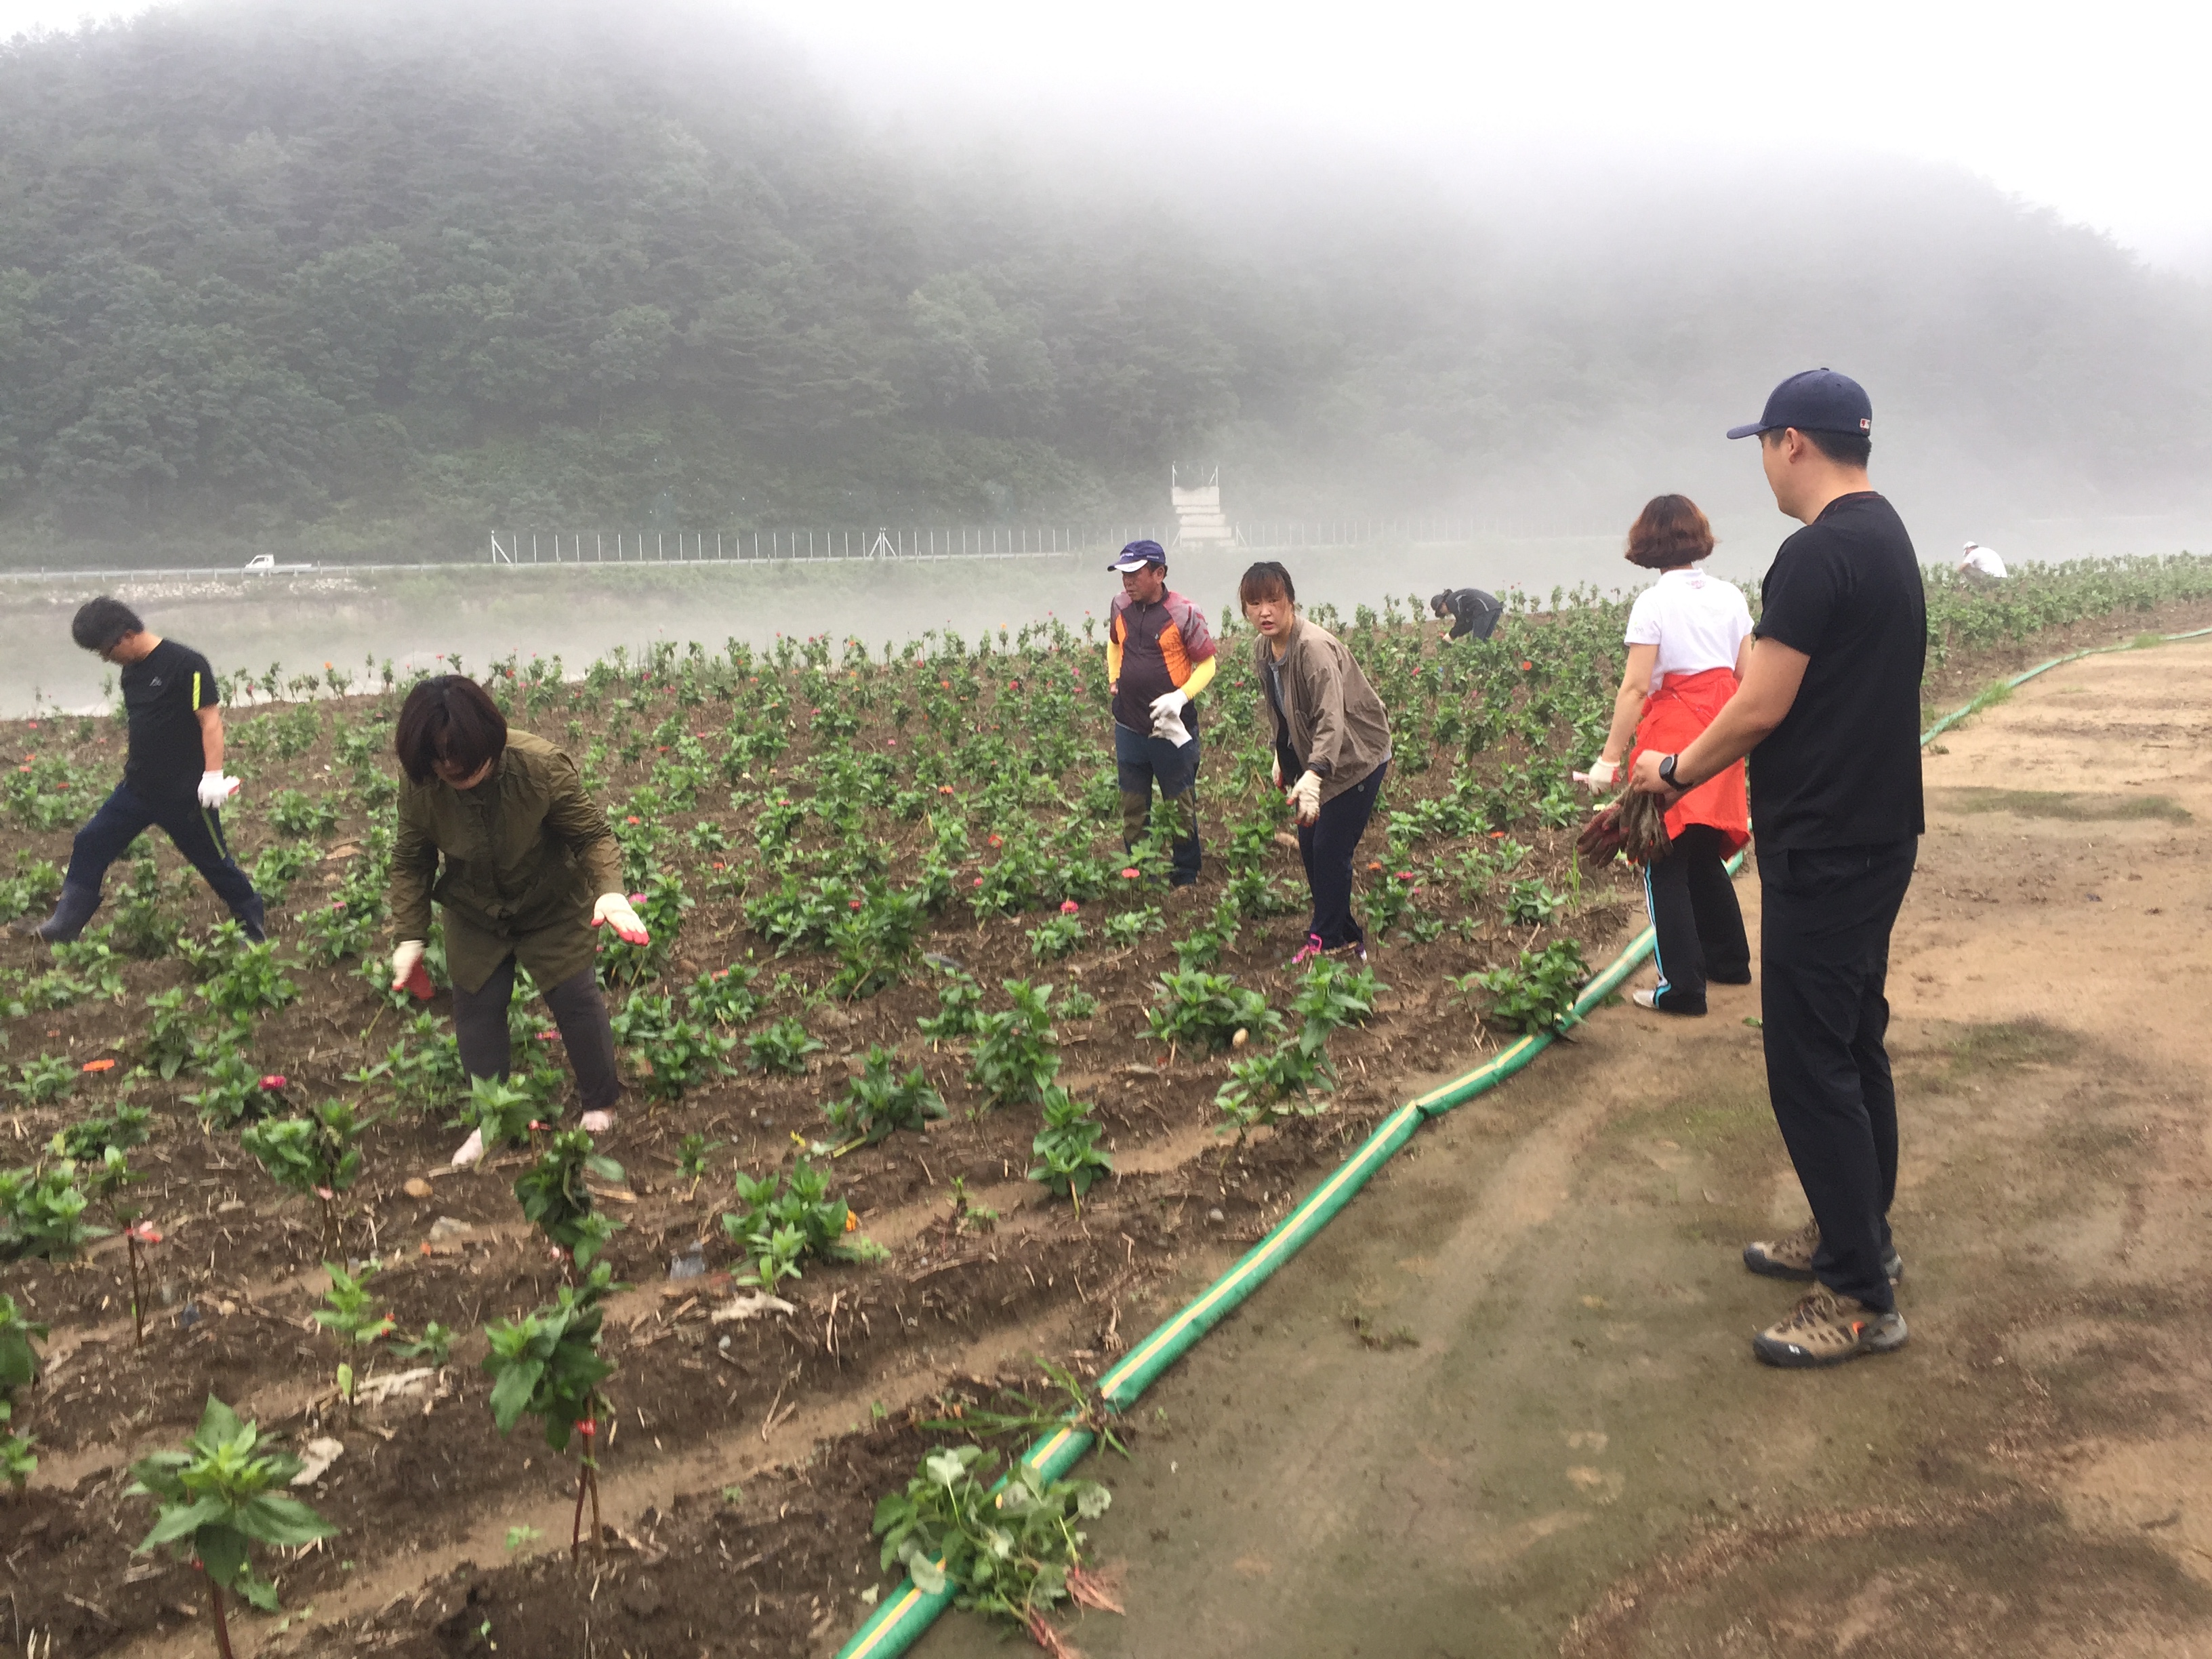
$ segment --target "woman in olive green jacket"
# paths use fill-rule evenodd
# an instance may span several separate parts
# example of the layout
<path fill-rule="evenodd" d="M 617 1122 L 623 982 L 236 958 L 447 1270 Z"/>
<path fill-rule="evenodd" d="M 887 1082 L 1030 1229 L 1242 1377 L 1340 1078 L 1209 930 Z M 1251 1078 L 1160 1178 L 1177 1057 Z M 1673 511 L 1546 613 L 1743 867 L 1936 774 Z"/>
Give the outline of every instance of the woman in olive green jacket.
<path fill-rule="evenodd" d="M 394 989 L 412 982 L 427 994 L 422 965 L 434 898 L 441 908 L 458 1046 L 468 1076 L 506 1078 L 512 1060 L 507 1016 L 519 963 L 539 986 L 575 1072 L 586 1130 L 605 1132 L 621 1088 L 607 1008 L 597 982 L 594 929 L 605 925 L 635 945 L 649 939 L 623 890 L 619 854 L 603 812 L 586 795 L 572 760 L 541 737 L 509 731 L 496 705 L 476 682 L 457 674 L 427 678 L 410 691 L 396 725 L 395 746 L 408 781 L 399 798 L 390 898 L 399 939 L 392 961 Z M 480 1133 L 473 1132 L 453 1160 L 457 1166 L 474 1164 L 484 1151 Z"/>
<path fill-rule="evenodd" d="M 1256 635 L 1254 663 L 1269 723 L 1274 786 L 1284 790 L 1292 808 L 1313 904 L 1308 940 L 1293 959 L 1300 963 L 1322 955 L 1365 957 L 1364 932 L 1352 913 L 1353 858 L 1384 782 L 1393 750 L 1387 711 L 1347 649 L 1336 637 L 1297 613 L 1290 572 L 1278 562 L 1262 562 L 1249 568 L 1240 582 L 1240 599 Z"/>

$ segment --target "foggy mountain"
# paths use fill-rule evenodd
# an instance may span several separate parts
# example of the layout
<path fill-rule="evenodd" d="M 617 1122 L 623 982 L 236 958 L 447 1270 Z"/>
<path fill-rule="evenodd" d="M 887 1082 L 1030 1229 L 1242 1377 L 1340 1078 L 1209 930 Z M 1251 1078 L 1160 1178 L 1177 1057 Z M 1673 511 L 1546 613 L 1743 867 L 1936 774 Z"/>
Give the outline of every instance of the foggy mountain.
<path fill-rule="evenodd" d="M 192 5 L 0 49 L 0 547 L 277 533 L 333 548 L 481 533 L 485 524 L 676 527 L 1158 516 L 1168 465 L 1221 462 L 1245 514 L 1494 512 L 1611 523 L 1646 494 L 1745 469 L 1716 439 L 1793 369 L 1830 362 L 1869 384 L 1883 478 L 2049 514 L 2151 510 L 2201 500 L 2212 447 L 2212 305 L 2205 290 L 1954 171 L 1759 153 L 1725 175 L 1490 173 L 1481 179 L 1254 161 L 1197 185 L 1158 159 L 1119 164 L 1109 111 L 1093 155 L 1011 144 L 928 145 L 850 110 L 781 42 L 684 5 Z"/>

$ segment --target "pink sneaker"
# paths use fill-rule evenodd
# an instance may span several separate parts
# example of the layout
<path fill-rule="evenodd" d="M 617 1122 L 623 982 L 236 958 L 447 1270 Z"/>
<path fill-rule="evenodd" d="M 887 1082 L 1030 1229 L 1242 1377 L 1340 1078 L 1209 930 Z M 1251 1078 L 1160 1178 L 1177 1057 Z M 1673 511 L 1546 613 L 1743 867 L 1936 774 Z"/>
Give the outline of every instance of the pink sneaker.
<path fill-rule="evenodd" d="M 1291 966 L 1300 967 L 1325 954 L 1322 940 L 1318 934 L 1310 933 L 1304 945 L 1292 956 Z"/>

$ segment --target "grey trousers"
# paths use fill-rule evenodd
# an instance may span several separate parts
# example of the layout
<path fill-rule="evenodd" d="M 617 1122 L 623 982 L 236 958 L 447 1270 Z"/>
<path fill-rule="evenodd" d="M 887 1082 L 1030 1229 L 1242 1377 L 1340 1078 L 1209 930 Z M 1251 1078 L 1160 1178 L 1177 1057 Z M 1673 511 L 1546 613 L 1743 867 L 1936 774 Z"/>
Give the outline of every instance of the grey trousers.
<path fill-rule="evenodd" d="M 560 1032 L 576 1079 L 583 1111 L 611 1110 L 622 1091 L 608 1010 L 592 966 L 541 992 Z M 507 1016 L 515 981 L 515 959 L 510 954 L 476 993 L 453 988 L 455 1031 L 460 1059 L 469 1077 L 507 1078 L 512 1060 Z"/>

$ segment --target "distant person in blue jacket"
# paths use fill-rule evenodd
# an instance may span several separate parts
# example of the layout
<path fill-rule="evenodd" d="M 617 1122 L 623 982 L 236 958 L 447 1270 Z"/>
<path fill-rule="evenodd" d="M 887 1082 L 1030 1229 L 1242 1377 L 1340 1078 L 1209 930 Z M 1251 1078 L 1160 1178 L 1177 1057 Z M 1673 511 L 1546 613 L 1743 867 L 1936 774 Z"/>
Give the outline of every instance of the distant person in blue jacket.
<path fill-rule="evenodd" d="M 1470 587 L 1439 592 L 1430 600 L 1432 614 L 1439 620 L 1450 617 L 1454 623 L 1446 638 L 1450 641 L 1470 636 L 1480 641 L 1490 638 L 1504 607 L 1501 600 L 1486 591 Z"/>

